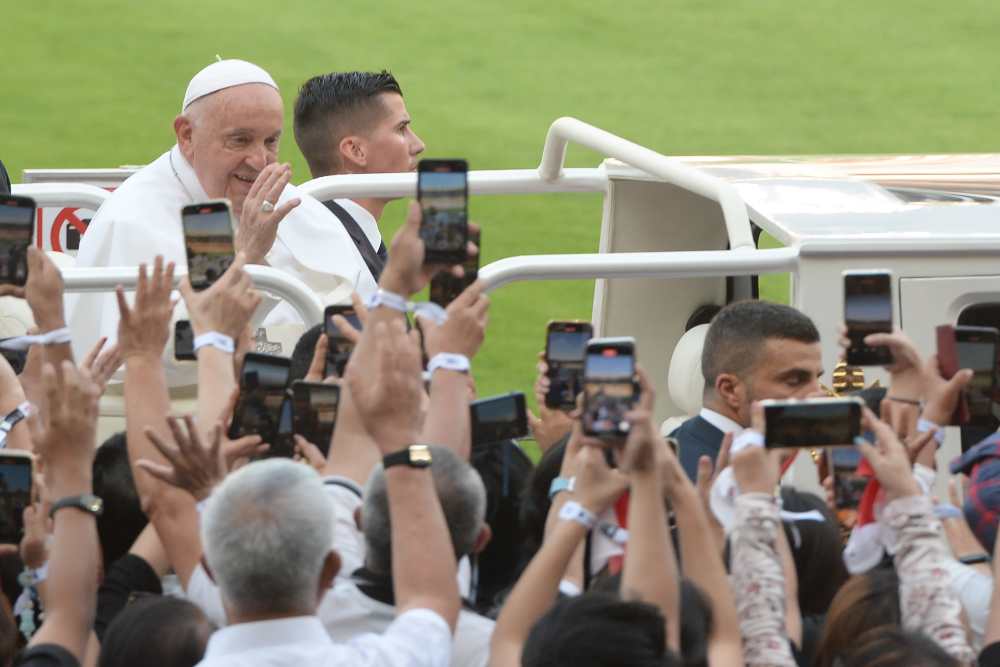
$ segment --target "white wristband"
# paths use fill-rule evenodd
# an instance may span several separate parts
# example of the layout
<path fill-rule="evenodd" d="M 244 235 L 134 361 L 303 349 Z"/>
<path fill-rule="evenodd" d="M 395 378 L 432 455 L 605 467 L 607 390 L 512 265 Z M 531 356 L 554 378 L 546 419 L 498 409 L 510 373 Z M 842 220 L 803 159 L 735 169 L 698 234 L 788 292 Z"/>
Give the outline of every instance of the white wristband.
<path fill-rule="evenodd" d="M 558 518 L 562 520 L 573 521 L 582 525 L 590 531 L 595 525 L 598 517 L 575 501 L 568 501 L 561 507 Z"/>
<path fill-rule="evenodd" d="M 439 305 L 432 302 L 423 302 L 417 303 L 411 302 L 402 296 L 379 288 L 369 299 L 366 305 L 370 310 L 382 306 L 404 313 L 412 312 L 416 315 L 426 317 L 439 325 L 443 324 L 447 319 L 447 312 Z"/>
<path fill-rule="evenodd" d="M 934 438 L 939 445 L 943 445 L 945 441 L 945 429 L 935 423 L 921 417 L 918 419 L 917 428 L 917 432 L 924 433 L 935 429 Z"/>
<path fill-rule="evenodd" d="M 67 327 L 53 330 L 44 334 L 17 336 L 0 342 L 0 348 L 21 351 L 27 351 L 32 344 L 48 345 L 53 345 L 70 343 L 72 339 L 70 329 Z"/>
<path fill-rule="evenodd" d="M 235 346 L 233 338 L 224 334 L 214 331 L 210 331 L 197 336 L 194 340 L 193 345 L 193 349 L 196 353 L 201 347 L 210 346 L 232 355 L 235 351 Z"/>
<path fill-rule="evenodd" d="M 765 446 L 766 439 L 764 434 L 749 428 L 744 430 L 735 437 L 731 446 L 731 453 L 735 453 L 751 446 L 761 447 Z"/>
<path fill-rule="evenodd" d="M 452 353 L 439 353 L 432 357 L 429 361 L 425 375 L 425 380 L 429 381 L 435 372 L 440 369 L 463 373 L 469 373 L 471 368 L 469 359 L 464 355 Z"/>

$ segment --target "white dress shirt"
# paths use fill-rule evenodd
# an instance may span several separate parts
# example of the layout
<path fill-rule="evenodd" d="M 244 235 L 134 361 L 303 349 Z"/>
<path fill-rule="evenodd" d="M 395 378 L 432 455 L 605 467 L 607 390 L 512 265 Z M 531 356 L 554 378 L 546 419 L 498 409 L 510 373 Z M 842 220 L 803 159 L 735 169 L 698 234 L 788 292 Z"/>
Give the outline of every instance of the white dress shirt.
<path fill-rule="evenodd" d="M 713 410 L 703 407 L 699 413 L 700 417 L 721 431 L 725 434 L 729 433 L 738 434 L 745 428 L 733 420 Z"/>
<path fill-rule="evenodd" d="M 133 267 L 144 262 L 150 265 L 158 254 L 180 267 L 186 267 L 186 257 L 180 213 L 181 207 L 209 199 L 193 170 L 176 146 L 127 179 L 98 210 L 82 238 L 77 258 L 77 267 Z M 302 201 L 279 225 L 276 242 L 266 257 L 269 264 L 301 279 L 313 290 L 324 304 L 349 303 L 351 291 L 358 287 L 364 292 L 373 290 L 367 268 L 350 236 L 332 213 L 316 199 L 303 195 L 294 186 L 288 185 L 276 205 L 298 196 Z M 116 340 L 119 315 L 115 294 L 110 292 L 67 295 L 68 323 L 73 332 L 74 353 L 82 358 L 101 335 Z M 265 326 L 301 321 L 290 306 L 282 304 L 268 312 Z M 172 386 L 184 383 L 174 381 L 168 367 L 168 377 Z"/>
<path fill-rule="evenodd" d="M 357 583 L 338 579 L 331 594 L 324 596 L 318 614 L 329 635 L 336 641 L 345 641 L 369 633 L 384 633 L 395 620 L 395 608 L 368 596 L 358 588 Z M 454 667 L 487 667 L 489 660 L 489 647 L 495 621 L 463 609 L 460 613 L 456 625 L 450 664 Z"/>
<path fill-rule="evenodd" d="M 451 634 L 449 626 L 441 616 L 427 609 L 415 609 L 400 615 L 381 635 L 369 634 L 356 637 L 345 643 L 334 643 L 317 617 L 309 616 L 239 624 L 220 629 L 210 637 L 203 660 L 198 663 L 199 667 L 293 667 L 314 665 L 356 667 L 380 666 L 433 667 L 447 667 L 451 658 Z"/>

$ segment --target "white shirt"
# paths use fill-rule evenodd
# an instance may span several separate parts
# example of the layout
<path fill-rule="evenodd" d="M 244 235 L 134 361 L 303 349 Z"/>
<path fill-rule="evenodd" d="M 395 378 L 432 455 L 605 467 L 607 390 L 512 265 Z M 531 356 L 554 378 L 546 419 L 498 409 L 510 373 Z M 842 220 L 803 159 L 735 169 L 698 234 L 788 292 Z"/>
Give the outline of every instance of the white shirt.
<path fill-rule="evenodd" d="M 704 407 L 699 412 L 700 417 L 721 431 L 725 434 L 730 433 L 736 434 L 744 430 L 744 427 L 731 419 L 719 413 Z"/>
<path fill-rule="evenodd" d="M 317 617 L 309 616 L 240 624 L 220 629 L 210 637 L 203 660 L 198 663 L 199 667 L 250 667 L 307 666 L 311 665 L 363 667 L 369 666 L 446 667 L 451 659 L 451 632 L 445 620 L 436 613 L 426 609 L 415 609 L 401 615 L 381 635 L 367 634 L 339 644 L 331 639 Z"/>
<path fill-rule="evenodd" d="M 369 633 L 382 633 L 394 622 L 396 608 L 368 596 L 360 590 L 354 582 L 338 580 L 331 594 L 324 596 L 318 614 L 329 635 L 336 641 L 345 641 Z M 463 609 L 460 613 L 457 621 L 452 649 L 451 666 L 456 667 L 485 667 L 489 661 L 489 644 L 495 624 L 492 620 Z"/>
<path fill-rule="evenodd" d="M 187 267 L 180 213 L 182 206 L 209 199 L 192 168 L 176 146 L 127 179 L 98 210 L 82 238 L 77 259 L 78 267 L 133 267 L 144 262 L 151 265 L 157 254 L 181 267 Z M 298 196 L 302 201 L 279 225 L 276 242 L 266 257 L 269 264 L 301 279 L 316 293 L 324 304 L 349 303 L 351 290 L 358 288 L 364 297 L 375 287 L 353 241 L 333 214 L 316 199 L 303 195 L 292 185 L 285 188 L 276 205 Z M 101 335 L 116 340 L 119 314 L 114 292 L 73 294 L 67 296 L 68 323 L 73 332 L 74 352 L 81 358 Z M 285 303 L 269 312 L 265 325 L 300 321 L 293 309 Z"/>

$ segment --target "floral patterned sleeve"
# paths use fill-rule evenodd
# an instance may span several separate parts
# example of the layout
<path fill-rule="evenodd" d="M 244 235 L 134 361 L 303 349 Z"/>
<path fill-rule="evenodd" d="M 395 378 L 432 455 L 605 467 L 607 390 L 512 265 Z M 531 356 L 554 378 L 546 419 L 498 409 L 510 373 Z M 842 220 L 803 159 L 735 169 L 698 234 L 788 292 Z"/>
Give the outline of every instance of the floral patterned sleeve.
<path fill-rule="evenodd" d="M 761 493 L 747 493 L 736 497 L 736 515 L 733 529 L 730 535 L 731 555 L 731 582 L 734 591 L 744 649 L 744 656 L 748 666 L 796 666 L 785 626 L 785 585 L 782 564 L 776 542 L 781 525 L 778 506 L 773 496 Z"/>
<path fill-rule="evenodd" d="M 951 557 L 940 521 L 935 517 L 931 499 L 925 495 L 915 495 L 896 499 L 886 506 L 881 520 L 897 532 L 894 562 L 900 581 L 900 610 L 904 629 L 919 631 L 931 638 L 948 653 L 965 664 L 971 663 L 975 659 L 961 617 L 961 603 L 950 587 L 951 577 L 946 567 L 946 560 Z"/>

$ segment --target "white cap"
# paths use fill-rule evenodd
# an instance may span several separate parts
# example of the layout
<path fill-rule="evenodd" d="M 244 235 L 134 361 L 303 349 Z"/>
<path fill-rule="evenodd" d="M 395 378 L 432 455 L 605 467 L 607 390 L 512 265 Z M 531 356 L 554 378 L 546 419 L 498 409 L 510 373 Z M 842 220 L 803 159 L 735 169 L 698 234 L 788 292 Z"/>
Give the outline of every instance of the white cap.
<path fill-rule="evenodd" d="M 227 88 L 247 84 L 257 83 L 271 86 L 277 90 L 278 86 L 267 72 L 259 66 L 246 61 L 235 59 L 227 59 L 210 64 L 199 72 L 191 79 L 185 94 L 182 108 L 182 112 L 188 108 L 193 102 L 205 96 Z"/>

